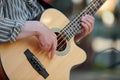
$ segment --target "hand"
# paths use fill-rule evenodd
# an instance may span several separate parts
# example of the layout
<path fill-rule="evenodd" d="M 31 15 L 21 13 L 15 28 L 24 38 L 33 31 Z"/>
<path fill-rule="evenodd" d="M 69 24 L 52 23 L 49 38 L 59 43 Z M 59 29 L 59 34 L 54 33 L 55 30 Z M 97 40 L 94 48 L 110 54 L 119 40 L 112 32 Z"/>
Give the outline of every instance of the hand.
<path fill-rule="evenodd" d="M 86 15 L 82 17 L 81 22 L 82 26 L 81 30 L 77 33 L 75 37 L 75 41 L 78 42 L 83 38 L 88 35 L 88 34 L 92 32 L 94 26 L 94 22 L 95 20 L 93 19 L 95 18 L 89 15 Z"/>
<path fill-rule="evenodd" d="M 55 32 L 53 32 L 43 24 L 39 27 L 41 27 L 41 29 L 38 34 L 37 37 L 39 40 L 39 45 L 42 50 L 47 51 L 51 51 L 51 57 L 52 59 L 54 55 L 57 47 L 57 36 L 53 33 Z"/>
<path fill-rule="evenodd" d="M 56 50 L 57 44 L 57 38 L 55 34 L 53 33 L 55 32 L 53 32 L 43 24 L 38 21 L 26 21 L 26 22 L 23 28 L 22 29 L 22 30 L 18 36 L 17 39 L 28 38 L 26 37 L 36 36 L 38 38 L 39 42 L 40 43 L 38 43 L 40 47 L 42 50 L 51 52 L 51 57 L 52 59 Z"/>

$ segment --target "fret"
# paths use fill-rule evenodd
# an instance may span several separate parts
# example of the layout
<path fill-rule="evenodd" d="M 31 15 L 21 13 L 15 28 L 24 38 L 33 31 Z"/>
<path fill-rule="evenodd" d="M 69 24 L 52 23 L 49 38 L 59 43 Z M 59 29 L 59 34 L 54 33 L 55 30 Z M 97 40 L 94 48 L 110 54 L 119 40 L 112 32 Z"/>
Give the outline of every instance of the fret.
<path fill-rule="evenodd" d="M 81 25 L 77 24 L 75 24 L 71 26 L 75 26 L 71 28 L 73 29 L 70 28 L 72 32 L 72 34 L 68 34 L 69 36 L 70 37 L 66 39 L 68 39 L 72 37 L 73 35 L 74 37 L 74 33 L 75 34 L 81 29 L 77 28 Z"/>
<path fill-rule="evenodd" d="M 101 0 L 100 0 L 96 1 L 97 6 L 96 4 L 97 8 L 97 10 L 100 6 L 101 4 L 102 6 Z"/>
<path fill-rule="evenodd" d="M 74 35 L 74 31 L 72 27 L 69 27 L 69 29 L 72 33 L 72 35 Z"/>
<path fill-rule="evenodd" d="M 94 15 L 96 12 L 100 7 L 106 0 L 94 0 L 92 1 L 91 1 L 89 5 L 87 5 L 89 6 L 85 8 L 82 12 L 75 16 L 71 22 L 65 27 L 59 32 L 62 32 L 64 36 L 65 34 L 66 39 L 69 40 L 80 30 L 81 26 L 80 20 L 82 17 L 83 16 L 87 15 L 85 14 Z"/>
<path fill-rule="evenodd" d="M 97 5 L 96 6 L 96 1 L 93 2 L 92 1 L 90 6 L 93 10 L 94 9 L 95 12 L 98 8 L 96 7 Z"/>
<path fill-rule="evenodd" d="M 95 10 L 97 10 L 96 4 L 92 4 Z"/>
<path fill-rule="evenodd" d="M 98 5 L 100 6 L 102 4 L 102 0 L 98 0 Z"/>
<path fill-rule="evenodd" d="M 70 29 L 67 30 L 67 31 L 69 34 L 69 36 L 72 36 L 73 34 L 74 33 L 70 31 Z"/>
<path fill-rule="evenodd" d="M 89 7 L 88 9 L 88 13 L 91 15 L 94 11 L 92 7 Z"/>
<path fill-rule="evenodd" d="M 100 4 L 99 1 L 100 0 L 96 1 L 96 4 L 97 8 L 98 8 Z"/>
<path fill-rule="evenodd" d="M 97 9 L 96 4 L 92 3 L 90 7 L 90 8 L 92 11 L 91 15 L 92 14 L 93 14 L 93 16 L 98 8 Z"/>
<path fill-rule="evenodd" d="M 80 29 L 79 27 L 81 26 L 78 24 L 76 24 L 77 27 L 75 32 L 77 33 Z"/>
<path fill-rule="evenodd" d="M 65 36 L 67 40 L 68 39 L 75 34 L 74 33 L 73 31 L 75 30 L 71 27 L 73 29 L 71 29 L 67 27 L 65 28 L 61 31 Z"/>
<path fill-rule="evenodd" d="M 98 8 L 97 9 L 96 4 L 92 4 L 93 6 L 94 11 L 96 11 Z"/>
<path fill-rule="evenodd" d="M 80 22 L 80 18 L 78 14 L 71 22 L 70 24 L 74 24 L 78 19 Z"/>
<path fill-rule="evenodd" d="M 98 0 L 91 2 L 91 4 L 88 8 L 88 12 L 90 15 L 94 15 L 99 6 L 98 1 Z"/>
<path fill-rule="evenodd" d="M 66 34 L 69 34 L 65 32 L 67 31 L 60 31 L 63 36 L 68 40 L 69 39 L 69 35 Z"/>
<path fill-rule="evenodd" d="M 73 27 L 69 28 L 68 32 L 69 30 L 70 32 L 71 33 L 67 35 L 72 36 L 76 33 L 74 33 L 75 29 L 76 28 Z"/>
<path fill-rule="evenodd" d="M 94 15 L 96 11 L 94 8 L 90 7 L 89 8 L 89 12 L 87 12 L 91 15 Z"/>

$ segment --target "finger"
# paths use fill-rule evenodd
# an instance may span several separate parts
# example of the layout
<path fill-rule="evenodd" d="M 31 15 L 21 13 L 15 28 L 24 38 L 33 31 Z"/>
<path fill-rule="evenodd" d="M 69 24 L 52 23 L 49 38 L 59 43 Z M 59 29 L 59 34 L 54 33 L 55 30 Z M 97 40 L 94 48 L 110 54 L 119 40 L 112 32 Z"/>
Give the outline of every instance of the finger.
<path fill-rule="evenodd" d="M 93 23 L 91 22 L 93 22 L 90 18 L 86 17 L 83 17 L 81 21 L 88 25 L 88 27 L 92 27 Z"/>
<path fill-rule="evenodd" d="M 84 28 L 84 33 L 88 33 L 89 32 L 89 28 L 88 25 L 83 22 L 82 21 L 83 30 Z"/>
<path fill-rule="evenodd" d="M 87 15 L 85 16 L 88 17 L 89 20 L 88 20 L 92 25 L 90 29 L 90 33 L 93 29 L 94 27 L 95 18 L 93 16 Z"/>
<path fill-rule="evenodd" d="M 93 19 L 95 18 L 89 15 L 86 15 L 82 18 L 87 21 L 91 24 L 92 27 L 94 25 L 94 21 L 96 20 Z"/>
<path fill-rule="evenodd" d="M 44 51 L 49 51 L 51 47 L 51 44 L 50 43 L 45 41 L 46 40 L 43 41 L 42 39 L 41 42 L 39 44 L 40 48 Z"/>
<path fill-rule="evenodd" d="M 83 38 L 86 33 L 85 34 L 85 29 L 81 28 L 81 30 L 79 30 L 79 31 L 75 36 L 74 38 L 76 42 L 78 42 Z"/>
<path fill-rule="evenodd" d="M 85 20 L 83 20 L 82 23 L 82 27 L 86 29 L 84 30 L 87 30 L 89 33 L 90 31 L 91 24 Z"/>
<path fill-rule="evenodd" d="M 51 47 L 50 44 L 47 44 L 44 46 L 45 50 L 44 48 L 45 51 L 49 51 Z"/>
<path fill-rule="evenodd" d="M 51 56 L 50 54 L 51 60 L 53 58 L 56 51 L 57 45 L 57 40 L 55 39 L 51 49 Z"/>
<path fill-rule="evenodd" d="M 47 46 L 43 45 L 40 44 L 40 48 L 44 51 L 47 51 L 48 50 Z"/>
<path fill-rule="evenodd" d="M 86 19 L 89 23 L 90 21 L 91 26 L 95 25 L 94 24 L 94 20 L 95 21 L 94 17 L 90 16 L 91 15 L 86 15 Z"/>
<path fill-rule="evenodd" d="M 76 33 L 78 34 L 83 33 L 84 29 L 82 28 Z"/>
<path fill-rule="evenodd" d="M 56 45 L 53 44 L 51 51 L 50 59 L 51 58 L 52 59 L 53 58 L 56 51 Z"/>
<path fill-rule="evenodd" d="M 90 15 L 85 15 L 88 17 L 92 20 L 94 21 L 96 19 L 94 17 Z"/>

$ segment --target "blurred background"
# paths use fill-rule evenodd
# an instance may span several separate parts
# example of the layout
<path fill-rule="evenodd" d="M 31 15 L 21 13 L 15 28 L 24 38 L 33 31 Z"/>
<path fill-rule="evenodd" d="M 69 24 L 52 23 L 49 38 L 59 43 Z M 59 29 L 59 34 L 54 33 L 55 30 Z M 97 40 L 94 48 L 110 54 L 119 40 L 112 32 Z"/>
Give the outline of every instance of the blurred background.
<path fill-rule="evenodd" d="M 92 33 L 86 37 L 81 41 L 77 43 L 76 44 L 83 49 L 84 49 L 87 54 L 87 59 L 83 64 L 73 67 L 73 69 L 71 71 L 70 80 L 120 80 L 120 0 L 107 0 L 105 4 L 98 10 L 95 16 L 95 24 L 94 29 Z M 47 2 L 51 4 L 52 6 L 61 11 L 71 20 L 73 17 L 74 16 L 88 5 L 93 0 L 44 0 Z"/>

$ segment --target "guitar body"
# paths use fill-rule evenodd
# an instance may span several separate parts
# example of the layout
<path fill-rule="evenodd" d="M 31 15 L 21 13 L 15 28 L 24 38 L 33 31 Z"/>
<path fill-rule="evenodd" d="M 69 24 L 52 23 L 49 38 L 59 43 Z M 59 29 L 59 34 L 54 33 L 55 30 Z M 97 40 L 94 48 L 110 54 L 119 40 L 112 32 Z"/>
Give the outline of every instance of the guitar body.
<path fill-rule="evenodd" d="M 19 40 L 15 42 L 11 43 L 0 43 L 0 52 L 2 64 L 5 72 L 10 80 L 69 80 L 69 76 L 71 68 L 75 65 L 80 64 L 84 62 L 86 58 L 86 55 L 84 51 L 80 48 L 76 46 L 73 39 L 70 40 L 70 42 L 67 42 L 67 46 L 66 50 L 60 53 L 62 55 L 55 54 L 54 58 L 52 59 L 49 58 L 49 52 L 45 52 L 40 49 L 38 45 L 38 40 L 34 37 L 30 37 L 30 38 Z M 47 9 L 42 15 L 40 21 L 44 23 L 47 26 L 55 31 L 64 27 L 69 23 L 69 20 L 60 12 L 54 9 Z M 29 49 L 38 59 L 44 67 L 49 74 L 49 76 L 45 79 L 33 68 L 27 59 L 24 53 L 24 51 L 27 49 Z"/>

